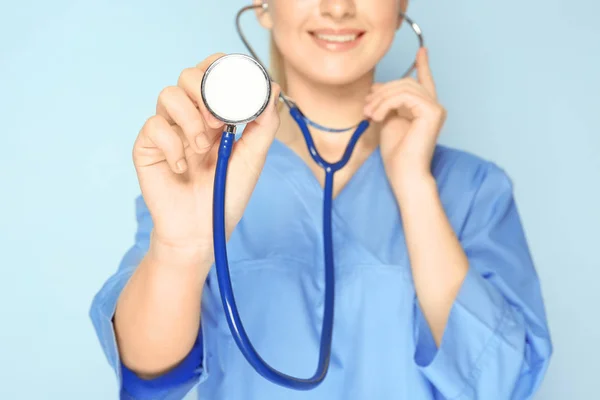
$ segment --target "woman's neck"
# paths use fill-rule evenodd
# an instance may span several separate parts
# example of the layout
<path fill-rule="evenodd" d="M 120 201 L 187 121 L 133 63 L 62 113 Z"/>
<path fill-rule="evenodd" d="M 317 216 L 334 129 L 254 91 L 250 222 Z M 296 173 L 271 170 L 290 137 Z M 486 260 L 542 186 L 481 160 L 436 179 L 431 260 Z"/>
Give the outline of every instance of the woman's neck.
<path fill-rule="evenodd" d="M 349 85 L 340 86 L 324 85 L 308 81 L 294 72 L 295 71 L 286 71 L 287 79 L 287 95 L 296 103 L 301 111 L 311 120 L 321 125 L 332 128 L 345 128 L 357 125 L 364 117 L 363 110 L 365 102 L 365 98 L 369 92 L 373 81 L 373 73 L 367 74 L 357 81 Z M 341 157 L 355 129 L 340 133 L 325 132 L 309 126 L 310 131 L 316 146 L 323 158 L 329 161 L 336 161 Z M 289 114 L 287 107 L 283 107 L 281 114 L 281 125 L 277 136 L 279 140 L 293 148 L 297 146 L 305 146 L 302 134 L 298 126 Z M 372 125 L 362 136 L 355 149 L 355 153 L 371 152 L 378 144 L 378 128 Z"/>

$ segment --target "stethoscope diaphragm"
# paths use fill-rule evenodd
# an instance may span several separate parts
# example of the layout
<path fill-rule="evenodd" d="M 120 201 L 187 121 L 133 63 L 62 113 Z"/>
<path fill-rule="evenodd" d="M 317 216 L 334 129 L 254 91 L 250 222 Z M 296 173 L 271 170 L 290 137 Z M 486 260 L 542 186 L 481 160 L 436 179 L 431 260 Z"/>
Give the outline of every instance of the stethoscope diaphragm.
<path fill-rule="evenodd" d="M 253 58 L 243 54 L 228 54 L 216 60 L 209 66 L 204 75 L 201 86 L 201 93 L 203 101 L 209 112 L 224 123 L 231 125 L 245 124 L 257 118 L 265 109 L 269 101 L 271 93 L 271 82 L 268 74 L 264 68 Z"/>

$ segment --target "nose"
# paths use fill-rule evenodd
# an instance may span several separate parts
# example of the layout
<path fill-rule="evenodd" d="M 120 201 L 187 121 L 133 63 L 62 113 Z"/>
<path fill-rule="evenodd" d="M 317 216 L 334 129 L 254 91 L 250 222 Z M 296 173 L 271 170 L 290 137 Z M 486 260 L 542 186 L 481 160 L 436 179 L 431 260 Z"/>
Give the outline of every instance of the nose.
<path fill-rule="evenodd" d="M 355 15 L 356 9 L 354 0 L 321 0 L 320 11 L 323 16 L 327 16 L 335 20 L 341 20 L 346 19 Z"/>

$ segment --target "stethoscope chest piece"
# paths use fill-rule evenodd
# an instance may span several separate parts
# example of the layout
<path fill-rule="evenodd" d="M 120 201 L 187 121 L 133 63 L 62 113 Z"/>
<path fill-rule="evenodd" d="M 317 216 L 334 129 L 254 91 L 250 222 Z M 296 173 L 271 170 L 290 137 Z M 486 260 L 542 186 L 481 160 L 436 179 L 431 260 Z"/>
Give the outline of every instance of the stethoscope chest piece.
<path fill-rule="evenodd" d="M 271 82 L 267 71 L 253 58 L 243 54 L 229 54 L 218 59 L 209 66 L 204 75 L 201 86 L 202 99 L 209 112 L 221 121 L 229 125 L 245 124 L 257 118 L 264 110 L 268 104 L 271 93 Z"/>

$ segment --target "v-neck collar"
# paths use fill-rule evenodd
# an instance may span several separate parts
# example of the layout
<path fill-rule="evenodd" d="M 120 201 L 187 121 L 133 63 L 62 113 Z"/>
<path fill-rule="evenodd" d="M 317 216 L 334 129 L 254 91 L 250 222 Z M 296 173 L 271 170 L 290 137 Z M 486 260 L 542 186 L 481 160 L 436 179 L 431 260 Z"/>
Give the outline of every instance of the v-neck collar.
<path fill-rule="evenodd" d="M 364 193 L 364 191 L 373 191 L 381 187 L 382 179 L 387 180 L 381 167 L 381 153 L 378 145 L 358 168 L 332 202 L 332 222 L 335 257 L 337 265 L 349 265 L 358 261 L 366 263 L 380 262 L 376 254 L 365 240 L 363 229 L 356 229 L 360 224 L 356 225 L 357 218 L 363 222 L 366 215 L 371 215 L 372 211 L 364 201 L 363 195 L 380 197 L 380 193 Z M 270 159 L 265 167 L 279 179 L 284 180 L 281 185 L 288 186 L 295 192 L 296 199 L 318 233 L 323 229 L 323 202 L 324 190 L 321 186 L 319 181 L 305 161 L 293 150 L 278 140 L 274 140 L 269 152 Z M 292 214 L 293 219 L 299 217 Z"/>
<path fill-rule="evenodd" d="M 319 181 L 305 161 L 293 150 L 277 138 L 275 138 L 269 152 L 278 154 L 285 158 L 287 162 L 294 164 L 294 171 L 301 173 L 303 175 L 307 175 L 310 180 L 312 188 L 322 197 L 325 192 Z M 339 192 L 333 199 L 334 204 L 342 201 L 346 193 L 352 191 L 354 186 L 359 185 L 367 173 L 380 158 L 380 149 L 378 145 L 368 156 L 349 179 L 347 183 L 343 186 Z"/>

